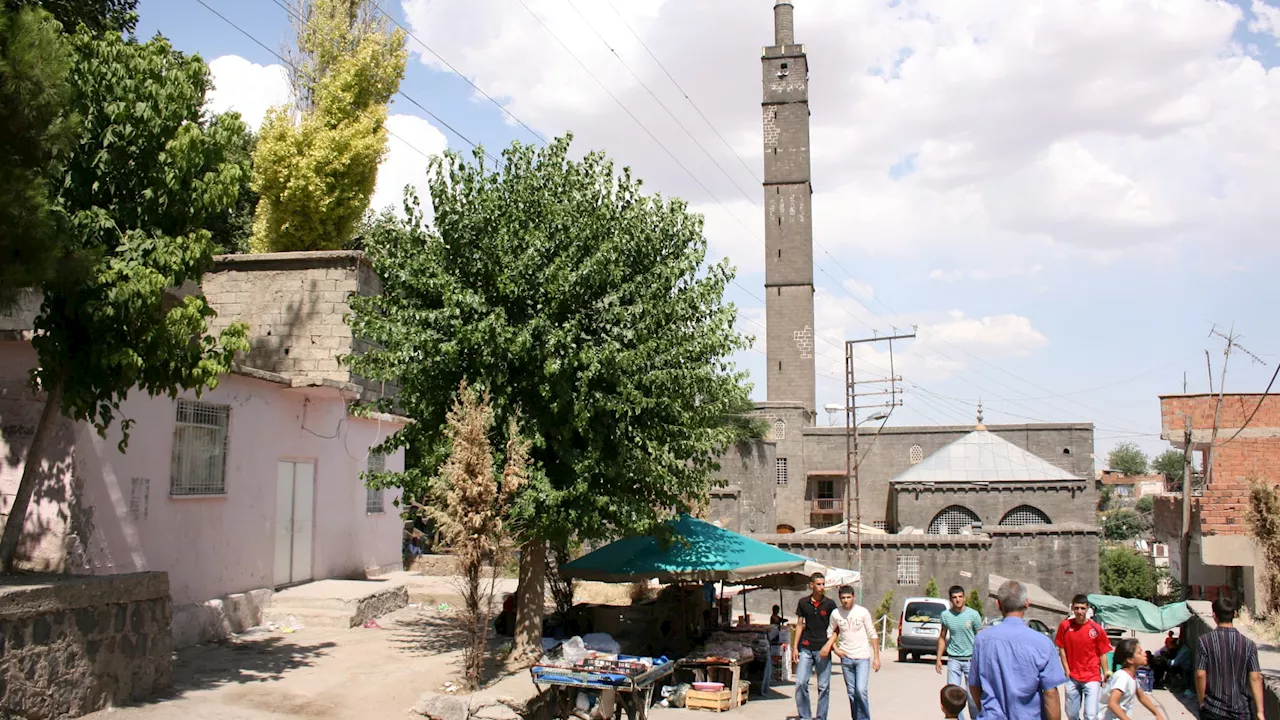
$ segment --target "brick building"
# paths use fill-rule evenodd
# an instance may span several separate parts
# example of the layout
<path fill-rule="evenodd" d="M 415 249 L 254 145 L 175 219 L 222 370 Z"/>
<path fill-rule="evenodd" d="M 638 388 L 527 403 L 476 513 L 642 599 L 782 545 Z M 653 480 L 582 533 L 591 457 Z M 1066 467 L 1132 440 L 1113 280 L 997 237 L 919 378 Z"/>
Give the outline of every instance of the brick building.
<path fill-rule="evenodd" d="M 888 533 L 863 538 L 864 593 L 871 603 L 892 588 L 900 606 L 903 597 L 920 594 L 931 576 L 939 583 L 985 588 L 990 572 L 1031 582 L 1061 596 L 1097 590 L 1097 538 L 1092 423 L 1041 423 L 982 427 L 980 415 L 977 426 L 891 427 L 858 430 L 863 453 L 859 474 L 862 524 Z M 776 533 L 766 540 L 839 524 L 846 516 L 846 428 L 816 426 L 808 65 L 805 47 L 795 42 L 793 8 L 788 0 L 778 0 L 774 7 L 775 39 L 762 53 L 765 230 L 766 236 L 767 400 L 757 404 L 755 412 L 770 427 L 768 441 L 730 452 L 721 462 L 726 487 L 713 493 L 707 517 L 742 533 Z M 842 538 L 807 536 L 787 539 L 787 548 L 814 546 L 805 554 L 825 562 L 848 563 Z M 975 464 L 972 475 L 951 483 L 922 479 L 923 468 L 940 466 L 956 454 L 1000 462 Z M 957 512 L 974 520 L 960 525 L 950 521 Z"/>
<path fill-rule="evenodd" d="M 1233 393 L 1223 395 L 1217 440 L 1213 445 L 1213 467 L 1206 477 L 1208 453 L 1211 444 L 1218 396 L 1214 394 L 1188 394 L 1161 396 L 1162 437 L 1179 449 L 1185 449 L 1186 423 L 1190 418 L 1193 461 L 1191 545 L 1188 560 L 1192 598 L 1210 597 L 1225 587 L 1239 594 L 1250 607 L 1260 607 L 1262 600 L 1257 580 L 1263 564 L 1247 528 L 1249 481 L 1256 479 L 1275 484 L 1280 483 L 1280 398 L 1272 395 Z M 1179 578 L 1184 560 L 1181 555 L 1181 492 L 1155 498 L 1155 533 L 1157 541 L 1169 544 L 1170 573 Z"/>

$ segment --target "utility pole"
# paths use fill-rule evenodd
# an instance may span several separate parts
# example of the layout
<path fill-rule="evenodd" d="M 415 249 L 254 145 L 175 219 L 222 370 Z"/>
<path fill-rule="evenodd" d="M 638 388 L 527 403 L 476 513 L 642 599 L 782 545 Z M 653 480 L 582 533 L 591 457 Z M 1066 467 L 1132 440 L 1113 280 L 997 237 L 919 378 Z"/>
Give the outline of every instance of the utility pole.
<path fill-rule="evenodd" d="M 1241 336 L 1234 333 L 1234 323 L 1225 335 L 1216 329 L 1216 325 L 1211 329 L 1210 336 L 1216 335 L 1224 340 L 1224 362 L 1219 382 L 1218 393 L 1211 436 L 1207 453 L 1204 482 L 1205 486 L 1212 482 L 1214 462 L 1216 451 L 1216 440 L 1219 432 L 1227 368 L 1232 350 L 1239 350 L 1250 357 L 1256 363 L 1267 364 L 1262 359 L 1236 342 Z"/>
<path fill-rule="evenodd" d="M 1193 435 L 1191 414 L 1184 414 L 1184 476 L 1182 484 L 1182 518 L 1180 544 L 1180 581 L 1182 597 L 1184 601 L 1189 599 L 1189 582 L 1191 523 L 1191 481 L 1193 469 L 1192 459 L 1193 455 L 1192 441 Z"/>
<path fill-rule="evenodd" d="M 874 395 L 888 396 L 888 400 L 871 407 L 885 407 L 890 413 L 894 407 L 901 405 L 898 384 L 902 379 L 894 374 L 892 340 L 915 338 L 916 334 L 913 327 L 913 332 L 849 340 L 845 344 L 846 395 L 845 399 L 846 421 L 846 484 L 844 490 L 845 498 L 846 552 L 847 564 L 853 565 L 853 541 L 855 532 L 853 526 L 856 521 L 857 561 L 857 570 L 859 574 L 858 593 L 858 602 L 862 603 L 862 554 L 860 484 L 858 480 L 858 470 L 861 459 L 858 449 L 858 421 L 855 415 L 858 408 L 857 398 Z M 890 376 L 882 380 L 860 381 L 866 383 L 889 382 L 890 389 L 858 394 L 854 360 L 854 345 L 884 341 L 889 342 L 890 356 Z"/>

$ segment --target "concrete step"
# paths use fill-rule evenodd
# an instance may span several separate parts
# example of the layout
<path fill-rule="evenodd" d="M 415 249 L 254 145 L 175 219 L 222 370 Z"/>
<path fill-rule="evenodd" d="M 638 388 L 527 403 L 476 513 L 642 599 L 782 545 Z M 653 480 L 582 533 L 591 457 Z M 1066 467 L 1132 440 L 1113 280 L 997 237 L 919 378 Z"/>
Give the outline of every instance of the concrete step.
<path fill-rule="evenodd" d="M 317 623 L 335 623 L 327 626 L 354 627 L 407 605 L 409 596 L 406 587 L 401 583 L 371 581 L 323 580 L 280 591 L 273 596 L 270 609 L 263 615 L 279 623 L 279 618 L 292 614 L 301 619 L 305 616 L 317 618 Z M 338 621 L 339 617 L 346 618 L 345 623 Z"/>
<path fill-rule="evenodd" d="M 264 614 L 264 620 L 282 627 L 289 627 L 295 623 L 304 627 L 316 627 L 349 629 L 354 626 L 352 613 L 345 610 L 332 610 L 309 608 L 273 607 Z"/>

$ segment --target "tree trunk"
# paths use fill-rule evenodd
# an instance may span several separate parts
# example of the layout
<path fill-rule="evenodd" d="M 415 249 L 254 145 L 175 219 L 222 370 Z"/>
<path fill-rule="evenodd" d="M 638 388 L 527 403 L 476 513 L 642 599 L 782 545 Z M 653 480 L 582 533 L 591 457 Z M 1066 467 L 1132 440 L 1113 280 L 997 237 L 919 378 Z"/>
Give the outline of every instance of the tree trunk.
<path fill-rule="evenodd" d="M 57 421 L 61 416 L 61 399 L 65 382 L 59 378 L 48 390 L 46 400 L 25 459 L 23 473 L 0 540 L 0 573 L 11 574 L 25 522 L 26 513 L 38 482 L 42 464 L 50 438 L 53 434 Z"/>
<path fill-rule="evenodd" d="M 545 611 L 546 560 L 547 544 L 544 539 L 536 538 L 523 543 L 521 549 L 514 644 L 507 666 L 515 670 L 533 665 L 542 656 L 542 623 Z"/>

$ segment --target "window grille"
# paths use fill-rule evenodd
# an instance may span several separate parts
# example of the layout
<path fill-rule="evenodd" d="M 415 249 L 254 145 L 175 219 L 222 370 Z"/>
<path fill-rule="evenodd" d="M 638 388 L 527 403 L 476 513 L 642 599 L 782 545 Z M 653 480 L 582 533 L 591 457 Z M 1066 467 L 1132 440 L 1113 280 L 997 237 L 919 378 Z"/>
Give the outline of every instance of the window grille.
<path fill-rule="evenodd" d="M 977 514 L 965 507 L 953 505 L 946 508 L 937 514 L 930 524 L 928 530 L 928 534 L 939 534 L 943 535 L 960 534 L 965 529 L 981 521 Z"/>
<path fill-rule="evenodd" d="M 897 585 L 902 586 L 912 586 L 919 585 L 920 579 L 919 556 L 897 556 Z"/>
<path fill-rule="evenodd" d="M 230 406 L 185 400 L 178 400 L 171 467 L 171 494 L 176 496 L 187 495 L 225 495 L 226 465 Z"/>
<path fill-rule="evenodd" d="M 1031 525 L 1049 524 L 1052 522 L 1047 515 L 1038 509 L 1027 505 L 1021 505 L 1007 512 L 999 522 L 999 526 L 1012 527 Z"/>
<path fill-rule="evenodd" d="M 131 482 L 131 488 L 129 514 L 132 519 L 139 520 L 147 518 L 149 510 L 149 479 L 134 477 Z"/>
<path fill-rule="evenodd" d="M 366 488 L 366 514 L 379 514 L 384 512 L 383 488 Z M 370 452 L 367 458 L 367 470 L 371 473 L 385 472 L 385 457 L 382 453 Z"/>
<path fill-rule="evenodd" d="M 923 450 L 921 446 L 916 443 L 909 448 L 909 456 L 910 464 L 914 465 L 920 463 L 923 459 Z"/>
<path fill-rule="evenodd" d="M 786 486 L 788 483 L 788 477 L 787 458 L 776 458 L 775 465 L 775 476 L 776 484 L 780 486 Z"/>
<path fill-rule="evenodd" d="M 772 439 L 777 440 L 785 439 L 786 429 L 786 422 L 780 419 L 774 422 L 772 426 Z"/>
<path fill-rule="evenodd" d="M 872 525 L 874 529 L 881 530 L 886 530 L 887 526 L 886 521 L 880 520 L 882 521 L 873 521 Z"/>

